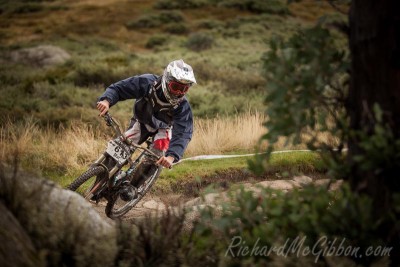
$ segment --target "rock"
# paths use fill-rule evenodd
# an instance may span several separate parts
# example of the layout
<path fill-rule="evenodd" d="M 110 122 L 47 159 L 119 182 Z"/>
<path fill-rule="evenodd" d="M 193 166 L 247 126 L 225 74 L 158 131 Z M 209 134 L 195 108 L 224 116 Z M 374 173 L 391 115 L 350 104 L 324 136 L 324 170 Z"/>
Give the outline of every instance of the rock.
<path fill-rule="evenodd" d="M 262 190 L 261 189 L 259 185 L 258 187 L 257 183 L 255 186 L 251 186 L 247 187 L 244 188 L 245 191 L 249 191 L 253 193 L 254 195 L 258 195 L 260 194 Z M 240 190 L 238 190 L 237 193 L 240 193 Z"/>
<path fill-rule="evenodd" d="M 279 190 L 288 190 L 293 189 L 294 186 L 293 185 L 290 181 L 284 180 L 278 180 L 274 181 L 265 181 L 255 184 L 257 187 L 257 185 L 262 187 L 274 189 Z"/>
<path fill-rule="evenodd" d="M 331 184 L 331 185 L 329 189 L 330 191 L 334 190 L 338 190 L 342 185 L 344 181 L 342 180 L 338 180 L 334 182 Z"/>
<path fill-rule="evenodd" d="M 200 204 L 202 200 L 201 201 L 201 197 L 196 197 L 198 198 L 195 198 L 186 202 L 184 205 L 184 207 L 192 207 L 196 205 L 199 205 Z"/>
<path fill-rule="evenodd" d="M 321 180 L 317 180 L 313 183 L 317 186 L 324 186 L 326 187 L 329 183 L 331 180 L 329 179 L 319 179 Z"/>
<path fill-rule="evenodd" d="M 42 67 L 55 65 L 63 63 L 71 57 L 66 51 L 59 47 L 50 45 L 41 45 L 39 46 L 30 48 L 26 48 L 11 52 L 10 57 L 11 61 L 18 63 L 23 63 L 28 64 L 33 66 Z"/>
<path fill-rule="evenodd" d="M 293 178 L 293 181 L 298 184 L 299 184 L 300 187 L 305 186 L 313 182 L 312 178 L 302 175 L 304 176 L 297 176 Z"/>
<path fill-rule="evenodd" d="M 156 200 L 150 200 L 148 201 L 143 203 L 143 208 L 151 209 L 154 210 L 158 210 L 160 211 L 165 210 L 166 207 L 165 206 L 163 203 L 155 201 Z"/>
<path fill-rule="evenodd" d="M 22 266 L 40 266 L 40 258 L 30 238 L 25 230 L 11 212 L 6 208 L 2 202 L 0 202 L 0 230 L 0 241 L 0 251 L 6 253 L 0 253 L 0 261 L 3 267 Z"/>
<path fill-rule="evenodd" d="M 117 242 L 117 230 L 114 223 L 103 219 L 84 198 L 77 193 L 63 189 L 52 182 L 25 174 L 5 175 L 0 171 L 0 195 L 2 203 L 16 203 L 5 206 L 23 226 L 27 234 L 32 240 L 38 251 L 46 251 L 46 265 L 59 266 L 65 256 L 73 261 L 75 266 L 83 266 L 89 262 L 94 265 L 113 266 L 118 249 Z M 62 255 L 58 249 L 63 248 Z M 108 240 L 100 243 L 99 240 Z"/>

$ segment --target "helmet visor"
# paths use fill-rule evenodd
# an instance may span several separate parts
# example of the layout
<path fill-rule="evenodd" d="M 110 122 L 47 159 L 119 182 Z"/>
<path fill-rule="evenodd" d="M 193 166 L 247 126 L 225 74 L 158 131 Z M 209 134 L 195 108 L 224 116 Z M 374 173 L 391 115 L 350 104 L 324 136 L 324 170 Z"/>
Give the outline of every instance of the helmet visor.
<path fill-rule="evenodd" d="M 168 84 L 168 86 L 170 93 L 177 96 L 181 96 L 185 94 L 189 89 L 190 87 L 191 86 L 187 84 L 183 84 L 176 81 L 170 81 Z"/>

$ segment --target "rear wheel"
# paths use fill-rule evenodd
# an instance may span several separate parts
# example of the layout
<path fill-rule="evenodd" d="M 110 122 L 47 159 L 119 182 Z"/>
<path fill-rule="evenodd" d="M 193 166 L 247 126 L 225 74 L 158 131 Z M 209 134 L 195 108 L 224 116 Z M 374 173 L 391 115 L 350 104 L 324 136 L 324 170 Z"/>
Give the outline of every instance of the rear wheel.
<path fill-rule="evenodd" d="M 92 166 L 94 167 L 90 167 L 89 169 L 76 179 L 69 185 L 65 188 L 75 192 L 81 185 L 87 181 L 92 177 L 104 177 L 102 176 L 107 174 L 107 173 L 106 169 L 102 166 Z"/>
<path fill-rule="evenodd" d="M 152 165 L 150 170 L 144 180 L 137 189 L 135 196 L 132 200 L 128 201 L 124 201 L 120 196 L 121 190 L 120 190 L 114 194 L 113 198 L 109 200 L 105 209 L 105 212 L 107 216 L 113 219 L 119 218 L 125 214 L 135 206 L 143 197 L 147 193 L 159 176 L 162 170 L 161 166 Z"/>

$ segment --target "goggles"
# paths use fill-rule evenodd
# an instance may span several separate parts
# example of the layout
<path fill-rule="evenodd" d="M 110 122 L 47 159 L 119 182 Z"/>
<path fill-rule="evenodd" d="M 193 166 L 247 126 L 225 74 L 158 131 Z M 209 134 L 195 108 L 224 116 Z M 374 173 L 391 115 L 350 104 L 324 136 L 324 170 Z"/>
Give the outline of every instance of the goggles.
<path fill-rule="evenodd" d="M 170 91 L 173 95 L 181 96 L 185 94 L 189 90 L 190 86 L 189 84 L 183 84 L 176 81 L 171 81 L 168 83 L 168 87 Z"/>

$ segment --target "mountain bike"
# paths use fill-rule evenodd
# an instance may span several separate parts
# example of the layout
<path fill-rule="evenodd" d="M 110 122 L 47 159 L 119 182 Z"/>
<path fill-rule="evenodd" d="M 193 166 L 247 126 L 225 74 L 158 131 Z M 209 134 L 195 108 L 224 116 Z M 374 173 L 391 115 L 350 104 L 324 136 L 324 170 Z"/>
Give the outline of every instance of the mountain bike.
<path fill-rule="evenodd" d="M 112 117 L 110 113 L 103 115 L 107 125 L 115 131 L 115 138 L 108 142 L 105 152 L 80 176 L 67 186 L 67 189 L 75 191 L 83 184 L 95 176 L 94 180 L 84 194 L 85 199 L 98 203 L 102 198 L 106 199 L 107 203 L 104 214 L 113 219 L 121 217 L 134 207 L 143 197 L 147 193 L 162 171 L 162 166 L 156 166 L 155 162 L 161 157 L 146 147 L 134 143 L 130 140 L 122 133 L 119 125 Z M 151 141 L 149 138 L 145 143 L 150 146 Z"/>

